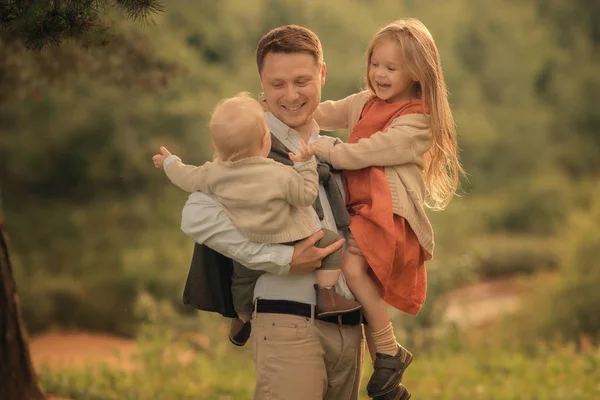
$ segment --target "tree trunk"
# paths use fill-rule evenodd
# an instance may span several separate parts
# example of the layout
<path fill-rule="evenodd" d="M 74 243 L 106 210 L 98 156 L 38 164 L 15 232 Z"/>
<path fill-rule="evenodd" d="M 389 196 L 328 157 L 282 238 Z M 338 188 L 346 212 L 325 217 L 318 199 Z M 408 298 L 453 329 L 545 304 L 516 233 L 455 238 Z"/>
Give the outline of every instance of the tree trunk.
<path fill-rule="evenodd" d="M 8 245 L 4 230 L 4 215 L 0 204 L 0 400 L 29 400 L 46 399 L 45 394 L 38 384 L 30 355 L 27 334 L 22 320 L 18 295 L 8 252 Z"/>

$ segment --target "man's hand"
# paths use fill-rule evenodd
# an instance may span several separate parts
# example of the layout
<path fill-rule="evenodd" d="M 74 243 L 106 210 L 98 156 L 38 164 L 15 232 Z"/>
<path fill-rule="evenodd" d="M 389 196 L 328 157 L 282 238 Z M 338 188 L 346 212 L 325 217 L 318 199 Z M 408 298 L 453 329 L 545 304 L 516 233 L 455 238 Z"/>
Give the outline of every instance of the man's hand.
<path fill-rule="evenodd" d="M 161 146 L 160 149 L 160 154 L 155 154 L 152 158 L 155 168 L 160 169 L 164 168 L 163 167 L 163 163 L 166 158 L 172 154 L 163 146 Z"/>
<path fill-rule="evenodd" d="M 344 239 L 341 239 L 330 245 L 324 248 L 319 248 L 315 246 L 316 242 L 323 238 L 324 233 L 321 229 L 308 237 L 295 244 L 292 258 L 290 265 L 289 273 L 294 274 L 298 274 L 311 272 L 320 267 L 322 259 L 328 255 L 336 251 L 342 247 L 344 243 Z"/>
<path fill-rule="evenodd" d="M 348 239 L 348 246 L 347 250 L 351 253 L 360 256 L 364 256 L 359 247 L 357 242 L 351 233 Z"/>
<path fill-rule="evenodd" d="M 305 142 L 301 138 L 301 148 L 299 153 L 297 154 L 290 152 L 288 154 L 290 158 L 293 162 L 298 162 L 309 161 L 315 154 L 315 152 L 313 146 L 308 147 Z"/>

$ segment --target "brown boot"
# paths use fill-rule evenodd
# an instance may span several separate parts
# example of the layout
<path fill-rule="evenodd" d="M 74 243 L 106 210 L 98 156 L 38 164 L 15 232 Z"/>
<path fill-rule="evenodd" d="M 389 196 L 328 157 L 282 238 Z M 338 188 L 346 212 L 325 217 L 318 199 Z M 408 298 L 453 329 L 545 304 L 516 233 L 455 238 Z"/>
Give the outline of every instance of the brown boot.
<path fill-rule="evenodd" d="M 357 301 L 347 299 L 343 296 L 337 293 L 334 287 L 330 288 L 320 288 L 315 283 L 315 288 L 317 295 L 317 317 L 340 315 L 361 309 L 361 305 Z"/>
<path fill-rule="evenodd" d="M 250 336 L 251 330 L 251 324 L 249 320 L 245 322 L 238 318 L 233 318 L 230 329 L 229 339 L 231 343 L 237 346 L 244 346 L 248 340 Z"/>

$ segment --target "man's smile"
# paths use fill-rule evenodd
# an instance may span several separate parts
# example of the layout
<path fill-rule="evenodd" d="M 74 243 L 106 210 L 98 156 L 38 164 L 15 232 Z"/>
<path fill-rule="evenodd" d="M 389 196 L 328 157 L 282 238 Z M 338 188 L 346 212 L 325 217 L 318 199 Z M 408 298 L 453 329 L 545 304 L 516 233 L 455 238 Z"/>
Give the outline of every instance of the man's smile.
<path fill-rule="evenodd" d="M 280 107 L 282 107 L 288 111 L 294 112 L 299 110 L 307 103 L 302 103 L 300 104 L 291 106 L 287 106 L 283 105 Z"/>

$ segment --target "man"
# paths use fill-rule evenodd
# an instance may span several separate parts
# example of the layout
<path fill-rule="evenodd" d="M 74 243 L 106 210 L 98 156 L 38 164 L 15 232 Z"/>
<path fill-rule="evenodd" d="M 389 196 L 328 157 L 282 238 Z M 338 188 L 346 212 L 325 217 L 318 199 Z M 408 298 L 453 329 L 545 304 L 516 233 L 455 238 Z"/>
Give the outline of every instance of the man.
<path fill-rule="evenodd" d="M 321 250 L 313 245 L 324 235 L 320 231 L 293 246 L 263 244 L 249 241 L 239 232 L 214 198 L 201 193 L 193 193 L 184 207 L 182 219 L 182 230 L 197 242 L 249 268 L 268 271 L 258 279 L 254 292 L 255 308 L 251 325 L 251 342 L 254 348 L 256 375 L 255 399 L 311 400 L 316 399 L 338 400 L 357 399 L 361 376 L 364 344 L 360 312 L 353 312 L 328 321 L 315 319 L 314 269 L 319 267 L 322 258 L 343 246 L 343 239 Z M 319 130 L 313 117 L 321 98 L 321 89 L 325 82 L 326 70 L 320 42 L 316 35 L 306 28 L 292 25 L 277 28 L 266 34 L 259 42 L 256 53 L 257 64 L 268 112 L 266 116 L 273 140 L 272 155 L 275 160 L 290 151 L 297 154 L 302 140 L 307 144 L 317 139 Z M 313 207 L 306 210 L 314 222 L 327 229 L 338 231 L 341 237 L 347 237 L 349 220 L 345 210 L 339 176 L 333 176 L 325 165 L 320 165 L 320 182 L 319 197 Z M 204 249 L 196 247 L 192 268 L 202 259 L 206 270 L 219 268 L 206 264 L 211 262 Z M 348 298 L 353 298 L 342 277 L 336 287 L 337 291 Z M 213 255 L 216 265 L 224 261 Z M 223 314 L 223 307 L 217 305 L 215 309 Z M 190 289 L 186 288 L 187 296 L 191 296 Z"/>

